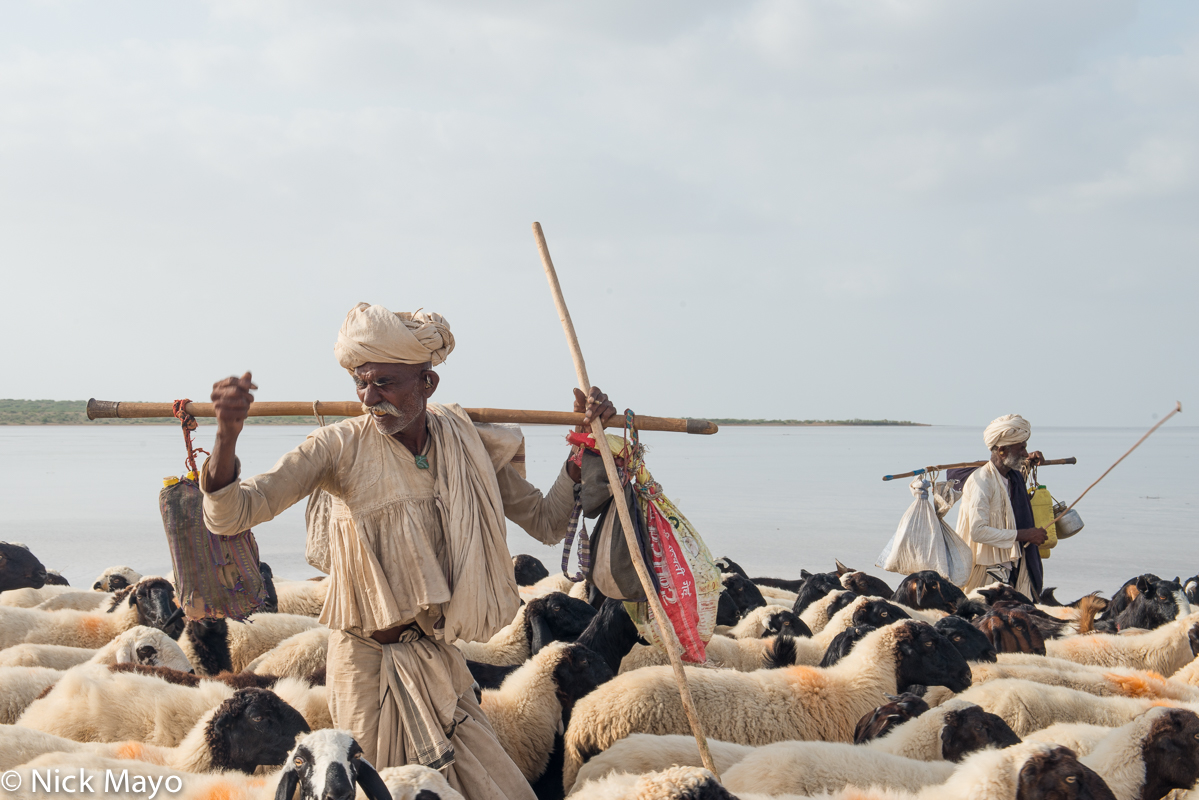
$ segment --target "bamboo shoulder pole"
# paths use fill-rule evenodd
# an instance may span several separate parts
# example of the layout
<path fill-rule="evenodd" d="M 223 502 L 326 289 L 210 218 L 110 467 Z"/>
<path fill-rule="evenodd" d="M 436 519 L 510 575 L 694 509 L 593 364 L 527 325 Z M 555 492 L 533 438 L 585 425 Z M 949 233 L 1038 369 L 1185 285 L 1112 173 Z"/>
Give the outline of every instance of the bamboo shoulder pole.
<path fill-rule="evenodd" d="M 678 640 L 657 596 L 654 583 L 641 558 L 634 555 L 632 561 L 650 606 L 655 624 L 669 656 L 684 708 L 697 743 L 704 766 L 719 780 L 719 775 L 711 755 L 699 716 L 690 693 L 684 668 L 678 652 Z M 591 386 L 577 337 L 540 224 L 535 221 L 532 226 L 543 265 L 571 353 L 580 387 L 586 395 L 590 392 Z M 612 453 L 607 445 L 602 422 L 598 419 L 592 419 L 592 429 L 599 452 L 603 460 L 629 552 L 633 554 L 640 554 L 640 547 L 635 537 L 635 531 L 621 488 L 621 483 Z"/>
<path fill-rule="evenodd" d="M 988 461 L 975 461 L 929 466 L 909 472 L 891 475 L 883 475 L 882 481 L 888 481 L 901 478 L 918 476 L 931 471 L 941 471 L 949 469 L 976 467 L 983 467 Z M 1040 466 L 1059 465 L 1072 465 L 1078 463 L 1075 457 L 1059 459 L 1054 459 L 1041 462 Z"/>
<path fill-rule="evenodd" d="M 364 413 L 361 404 L 355 401 L 273 402 L 253 402 L 249 410 L 249 416 L 358 416 Z M 474 422 L 560 425 L 575 426 L 581 424 L 583 414 L 568 412 L 512 409 L 469 408 L 465 410 Z M 93 398 L 87 402 L 88 419 L 115 418 L 173 418 L 173 403 L 153 403 L 102 401 Z M 717 425 L 707 420 L 653 417 L 638 415 L 638 427 L 642 430 L 676 432 L 710 435 L 720 430 Z M 215 417 L 213 403 L 189 402 L 184 410 L 196 417 Z M 614 418 L 607 423 L 610 427 L 623 425 L 623 421 Z"/>

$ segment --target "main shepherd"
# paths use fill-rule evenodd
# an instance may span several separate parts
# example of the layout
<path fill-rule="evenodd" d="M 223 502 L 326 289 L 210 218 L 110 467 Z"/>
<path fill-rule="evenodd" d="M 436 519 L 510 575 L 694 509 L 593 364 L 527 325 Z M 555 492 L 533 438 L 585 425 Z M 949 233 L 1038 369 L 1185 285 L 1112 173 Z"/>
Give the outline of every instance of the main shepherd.
<path fill-rule="evenodd" d="M 333 350 L 340 365 L 351 373 L 367 414 L 317 429 L 267 472 L 241 481 L 235 445 L 253 399 L 250 373 L 213 384 L 217 431 L 213 452 L 201 471 L 205 523 L 214 534 L 231 535 L 268 521 L 318 488 L 332 495 L 329 591 L 319 619 L 331 629 L 327 663 L 328 698 L 335 726 L 351 731 L 377 769 L 415 763 L 443 770 L 452 786 L 471 800 L 534 797 L 527 781 L 502 748 L 474 696 L 472 677 L 454 640 L 485 641 L 513 619 L 520 602 L 505 536 L 505 516 L 548 545 L 563 539 L 580 475 L 575 464 L 566 464 L 545 497 L 511 463 L 523 444 L 518 428 L 474 424 L 460 406 L 429 404 L 440 380 L 435 371 L 455 346 L 448 322 L 436 313 L 393 313 L 381 306 L 361 303 L 348 313 Z M 606 420 L 616 409 L 595 386 L 587 398 L 576 388 L 574 410 Z"/>

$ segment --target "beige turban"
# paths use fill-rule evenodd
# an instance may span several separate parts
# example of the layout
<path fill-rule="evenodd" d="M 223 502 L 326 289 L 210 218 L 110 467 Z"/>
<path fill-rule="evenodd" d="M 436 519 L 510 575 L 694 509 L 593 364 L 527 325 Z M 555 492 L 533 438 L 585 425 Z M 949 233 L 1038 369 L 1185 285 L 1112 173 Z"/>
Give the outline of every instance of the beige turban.
<path fill-rule="evenodd" d="M 1000 417 L 988 425 L 984 432 L 984 441 L 988 449 L 1007 446 L 1027 441 L 1031 434 L 1031 427 L 1029 422 L 1019 415 L 1011 414 Z"/>
<path fill-rule="evenodd" d="M 435 367 L 443 362 L 455 346 L 448 322 L 441 315 L 422 311 L 393 313 L 382 306 L 360 303 L 348 313 L 338 334 L 335 355 L 340 365 L 350 371 L 367 362 L 415 364 L 431 363 Z"/>

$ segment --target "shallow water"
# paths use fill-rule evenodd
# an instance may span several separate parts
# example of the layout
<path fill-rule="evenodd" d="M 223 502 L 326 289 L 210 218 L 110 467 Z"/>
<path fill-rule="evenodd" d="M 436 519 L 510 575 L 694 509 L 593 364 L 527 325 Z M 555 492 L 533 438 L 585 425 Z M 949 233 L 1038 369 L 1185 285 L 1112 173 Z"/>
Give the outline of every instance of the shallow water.
<path fill-rule="evenodd" d="M 647 462 L 656 479 L 702 535 L 714 555 L 729 555 L 754 575 L 797 578 L 800 568 L 830 570 L 835 558 L 896 583 L 899 577 L 871 566 L 912 500 L 905 480 L 882 482 L 880 476 L 928 464 L 984 458 L 980 429 L 938 426 L 902 428 L 725 428 L 711 437 L 646 432 Z M 183 437 L 175 426 L 0 427 L 0 539 L 26 542 L 49 568 L 60 570 L 76 586 L 88 586 L 103 568 L 124 563 L 146 574 L 169 571 L 170 561 L 156 502 L 162 477 L 183 472 Z M 1145 571 L 1184 578 L 1199 571 L 1199 428 L 1166 424 L 1085 498 L 1078 508 L 1087 526 L 1079 535 L 1060 544 L 1046 564 L 1046 584 L 1059 586 L 1058 598 L 1071 599 L 1092 590 L 1113 591 L 1129 576 Z M 1077 456 L 1079 465 L 1042 468 L 1041 479 L 1059 499 L 1071 501 L 1144 433 L 1140 429 L 1040 428 L 1030 443 L 1051 458 Z M 280 577 L 306 577 L 317 573 L 304 562 L 303 507 L 297 506 L 255 530 L 262 556 Z M 238 446 L 246 475 L 268 469 L 282 453 L 302 441 L 308 429 L 298 426 L 248 426 Z M 531 426 L 526 429 L 529 479 L 547 490 L 565 457 L 564 430 Z M 561 549 L 545 547 L 510 524 L 508 545 L 513 553 L 532 553 L 556 571 Z M 200 428 L 199 444 L 210 447 L 214 428 Z"/>

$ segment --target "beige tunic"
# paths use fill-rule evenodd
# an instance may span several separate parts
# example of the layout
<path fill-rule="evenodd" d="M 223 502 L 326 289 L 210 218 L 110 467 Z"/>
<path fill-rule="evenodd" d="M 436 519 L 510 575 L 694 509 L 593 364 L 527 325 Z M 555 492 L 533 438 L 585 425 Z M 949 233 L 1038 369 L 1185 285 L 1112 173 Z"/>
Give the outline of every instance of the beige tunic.
<path fill-rule="evenodd" d="M 1017 532 L 1006 480 L 991 461 L 968 476 L 962 492 L 956 528 L 957 534 L 973 549 L 974 565 L 971 575 L 963 589 L 968 592 L 992 582 L 986 573 L 986 567 L 1017 562 L 1022 558 L 1021 549 L 1016 540 Z M 1021 570 L 1016 589 L 1028 595 L 1032 587 L 1025 570 Z"/>
<path fill-rule="evenodd" d="M 414 454 L 363 416 L 318 429 L 269 471 L 204 495 L 205 522 L 213 533 L 230 535 L 267 521 L 319 488 L 334 496 L 330 537 L 330 589 L 320 619 L 332 628 L 328 659 L 330 706 L 336 726 L 351 730 L 376 768 L 399 766 L 445 750 L 452 743 L 454 763 L 445 769 L 449 782 L 469 798 L 532 798 L 528 784 L 500 746 L 472 694 L 472 680 L 460 651 L 449 643 L 456 639 L 485 640 L 513 618 L 518 603 L 510 558 L 503 537 L 501 513 L 547 545 L 562 540 L 573 503 L 573 483 L 564 468 L 545 497 L 510 463 L 520 444 L 519 434 L 486 426 L 472 427 L 459 407 L 430 407 L 429 468 L 418 468 Z M 383 646 L 368 638 L 369 633 L 416 621 L 426 637 Z M 207 462 L 201 472 L 201 488 L 207 488 Z"/>

